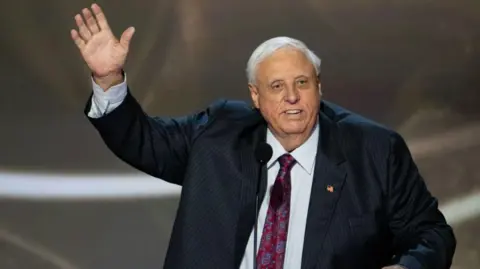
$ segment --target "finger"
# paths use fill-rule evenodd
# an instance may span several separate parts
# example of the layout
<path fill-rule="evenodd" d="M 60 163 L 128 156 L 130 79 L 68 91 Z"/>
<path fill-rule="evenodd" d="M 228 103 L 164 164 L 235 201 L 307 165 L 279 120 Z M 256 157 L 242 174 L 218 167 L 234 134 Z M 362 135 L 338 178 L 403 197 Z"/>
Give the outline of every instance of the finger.
<path fill-rule="evenodd" d="M 71 37 L 76 45 L 81 50 L 83 49 L 85 45 L 85 41 L 81 38 L 79 34 L 76 30 L 72 29 L 71 32 Z"/>
<path fill-rule="evenodd" d="M 110 27 L 109 26 L 106 18 L 101 8 L 98 4 L 92 4 L 91 8 L 92 8 L 94 14 L 97 20 L 97 22 L 100 28 L 100 30 L 105 30 L 110 31 Z"/>
<path fill-rule="evenodd" d="M 120 42 L 122 46 L 128 50 L 131 40 L 135 31 L 135 29 L 134 27 L 130 27 L 124 31 L 120 39 Z"/>
<path fill-rule="evenodd" d="M 75 20 L 78 27 L 78 31 L 81 37 L 84 41 L 88 41 L 90 39 L 91 35 L 90 31 L 87 28 L 81 15 L 77 14 L 75 17 Z"/>
<path fill-rule="evenodd" d="M 84 16 L 85 20 L 83 22 L 85 34 L 88 36 L 85 38 L 89 39 L 92 35 L 92 34 L 86 23 L 86 19 L 89 13 L 91 14 L 89 10 L 86 8 L 82 9 L 83 18 Z M 81 32 L 82 34 L 83 37 L 83 32 Z"/>
<path fill-rule="evenodd" d="M 99 32 L 99 28 L 97 24 L 96 20 L 89 9 L 85 9 L 87 10 L 84 10 L 83 14 L 85 18 L 86 24 L 89 30 L 92 34 L 98 33 Z"/>

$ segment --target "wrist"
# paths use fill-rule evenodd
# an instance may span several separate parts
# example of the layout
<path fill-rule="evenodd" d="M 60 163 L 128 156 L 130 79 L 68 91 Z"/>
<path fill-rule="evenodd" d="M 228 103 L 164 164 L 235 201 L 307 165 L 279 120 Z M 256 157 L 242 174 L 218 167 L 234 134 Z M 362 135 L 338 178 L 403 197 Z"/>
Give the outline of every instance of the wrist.
<path fill-rule="evenodd" d="M 105 76 L 98 76 L 94 74 L 92 74 L 94 81 L 105 91 L 106 91 L 110 88 L 123 82 L 124 80 L 124 74 L 123 69 L 119 71 L 113 72 Z"/>

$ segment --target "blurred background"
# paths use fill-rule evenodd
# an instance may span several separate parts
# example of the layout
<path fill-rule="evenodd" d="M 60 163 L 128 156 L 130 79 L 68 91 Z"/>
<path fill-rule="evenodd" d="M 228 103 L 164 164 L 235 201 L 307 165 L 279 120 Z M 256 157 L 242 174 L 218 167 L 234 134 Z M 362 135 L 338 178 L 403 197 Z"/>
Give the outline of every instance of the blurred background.
<path fill-rule="evenodd" d="M 324 98 L 398 130 L 404 136 L 431 191 L 439 200 L 442 210 L 455 230 L 458 242 L 453 269 L 480 269 L 480 105 L 480 0 L 405 0 L 401 1 L 369 0 L 296 0 L 231 1 L 209 0 L 136 0 L 104 0 L 98 2 L 103 8 L 117 37 L 129 26 L 136 26 L 126 70 L 132 92 L 150 115 L 179 116 L 201 109 L 218 98 L 248 99 L 244 69 L 249 55 L 258 44 L 271 37 L 285 35 L 304 40 L 322 59 L 322 86 Z M 161 268 L 178 202 L 179 188 L 139 173 L 120 161 L 108 150 L 82 112 L 91 92 L 89 72 L 70 38 L 70 29 L 75 27 L 73 16 L 92 2 L 81 0 L 59 1 L 15 0 L 0 10 L 0 83 L 3 87 L 0 94 L 0 269 L 46 269 Z"/>

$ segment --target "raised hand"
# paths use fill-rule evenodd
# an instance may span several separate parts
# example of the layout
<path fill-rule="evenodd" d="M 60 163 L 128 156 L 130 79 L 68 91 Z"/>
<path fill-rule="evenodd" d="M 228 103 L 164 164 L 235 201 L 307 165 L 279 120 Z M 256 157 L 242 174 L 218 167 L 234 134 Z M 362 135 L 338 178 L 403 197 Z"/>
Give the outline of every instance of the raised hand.
<path fill-rule="evenodd" d="M 85 7 L 82 11 L 83 17 L 79 14 L 75 15 L 75 20 L 79 30 L 71 29 L 71 36 L 78 48 L 83 58 L 93 74 L 95 79 L 100 86 L 106 90 L 120 79 L 129 49 L 130 42 L 133 36 L 135 29 L 130 27 L 124 31 L 119 40 L 114 36 L 109 26 L 106 18 L 101 8 L 98 4 L 92 4 L 91 11 Z"/>

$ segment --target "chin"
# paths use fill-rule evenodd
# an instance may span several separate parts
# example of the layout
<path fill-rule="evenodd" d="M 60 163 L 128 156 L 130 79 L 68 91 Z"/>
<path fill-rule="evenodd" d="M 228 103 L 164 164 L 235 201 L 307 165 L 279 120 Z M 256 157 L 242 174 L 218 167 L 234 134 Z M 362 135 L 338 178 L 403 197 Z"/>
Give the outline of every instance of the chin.
<path fill-rule="evenodd" d="M 305 132 L 307 128 L 305 125 L 301 125 L 303 126 L 286 126 L 283 128 L 282 129 L 285 134 L 290 134 L 292 135 L 297 134 L 301 134 Z"/>

